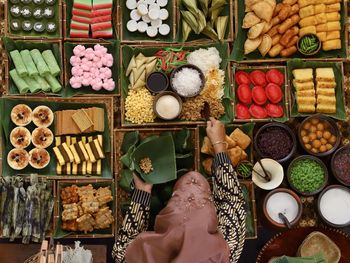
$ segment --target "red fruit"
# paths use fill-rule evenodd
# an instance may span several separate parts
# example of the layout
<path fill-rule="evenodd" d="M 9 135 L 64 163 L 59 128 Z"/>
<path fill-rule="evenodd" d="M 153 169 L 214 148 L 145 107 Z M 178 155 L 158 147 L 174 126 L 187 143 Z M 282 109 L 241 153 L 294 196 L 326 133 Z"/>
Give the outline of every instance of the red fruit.
<path fill-rule="evenodd" d="M 267 117 L 268 116 L 266 111 L 265 108 L 262 107 L 254 104 L 252 104 L 249 109 L 249 112 L 254 118 L 259 119 L 263 119 Z"/>
<path fill-rule="evenodd" d="M 276 69 L 272 69 L 266 72 L 266 78 L 269 83 L 273 83 L 280 86 L 284 83 L 284 77 L 283 73 Z"/>
<path fill-rule="evenodd" d="M 266 86 L 267 82 L 266 80 L 265 73 L 263 71 L 259 70 L 255 70 L 250 73 L 250 78 L 253 84 L 257 86 Z"/>
<path fill-rule="evenodd" d="M 252 93 L 250 88 L 249 85 L 245 84 L 240 84 L 237 90 L 237 94 L 239 101 L 246 104 L 250 104 L 252 100 Z"/>
<path fill-rule="evenodd" d="M 267 100 L 267 96 L 266 96 L 264 88 L 261 86 L 255 86 L 252 90 L 252 96 L 253 100 L 256 104 L 261 105 L 265 104 Z"/>
<path fill-rule="evenodd" d="M 283 107 L 281 105 L 271 104 L 267 104 L 265 108 L 266 108 L 267 114 L 271 117 L 275 118 L 282 117 L 284 114 Z"/>
<path fill-rule="evenodd" d="M 277 85 L 273 83 L 269 83 L 265 88 L 265 91 L 266 95 L 270 102 L 274 103 L 278 103 L 282 100 L 283 94 L 280 87 Z"/>
<path fill-rule="evenodd" d="M 247 106 L 240 103 L 239 102 L 236 106 L 236 117 L 239 119 L 250 119 L 251 117 L 250 112 L 249 114 L 249 110 Z"/>
<path fill-rule="evenodd" d="M 249 85 L 250 84 L 250 80 L 249 75 L 247 72 L 243 71 L 237 71 L 235 75 L 235 79 L 238 85 L 245 84 Z"/>

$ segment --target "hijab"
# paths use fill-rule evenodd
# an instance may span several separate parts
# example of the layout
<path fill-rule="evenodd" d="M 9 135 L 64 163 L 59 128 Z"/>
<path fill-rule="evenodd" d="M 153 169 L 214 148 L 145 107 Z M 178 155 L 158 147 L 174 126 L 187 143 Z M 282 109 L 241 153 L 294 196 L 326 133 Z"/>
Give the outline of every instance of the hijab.
<path fill-rule="evenodd" d="M 126 250 L 125 258 L 127 263 L 229 263 L 229 247 L 221 232 L 218 231 L 218 221 L 209 184 L 203 176 L 196 172 L 189 172 L 180 178 L 174 186 L 173 194 L 167 205 L 157 216 L 155 222 L 154 231 L 149 231 L 139 234 L 130 244 Z"/>

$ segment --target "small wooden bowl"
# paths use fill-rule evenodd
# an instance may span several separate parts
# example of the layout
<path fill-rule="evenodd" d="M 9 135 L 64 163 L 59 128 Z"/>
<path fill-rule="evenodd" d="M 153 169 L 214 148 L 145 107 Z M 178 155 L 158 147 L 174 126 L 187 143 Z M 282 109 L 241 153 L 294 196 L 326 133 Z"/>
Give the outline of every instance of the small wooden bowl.
<path fill-rule="evenodd" d="M 174 92 L 170 91 L 164 91 L 159 93 L 158 93 L 154 99 L 153 106 L 153 110 L 157 117 L 164 120 L 168 120 L 166 121 L 172 120 L 178 118 L 181 113 L 182 109 L 182 101 L 180 97 Z M 175 97 L 179 103 L 179 112 L 177 116 L 171 119 L 168 119 L 163 117 L 157 112 L 156 107 L 157 102 L 162 96 L 166 96 L 164 95 L 169 95 Z"/>
<path fill-rule="evenodd" d="M 297 48 L 300 53 L 305 56 L 313 56 L 317 54 L 320 50 L 322 45 L 322 43 L 320 39 L 317 35 L 310 33 L 311 34 L 307 34 L 299 38 L 298 42 L 297 43 Z M 317 41 L 318 41 L 318 45 L 317 49 L 316 49 L 310 53 L 306 53 L 302 51 L 300 46 L 301 44 L 302 39 L 304 39 L 306 37 L 310 37 L 312 36 L 316 37 Z"/>

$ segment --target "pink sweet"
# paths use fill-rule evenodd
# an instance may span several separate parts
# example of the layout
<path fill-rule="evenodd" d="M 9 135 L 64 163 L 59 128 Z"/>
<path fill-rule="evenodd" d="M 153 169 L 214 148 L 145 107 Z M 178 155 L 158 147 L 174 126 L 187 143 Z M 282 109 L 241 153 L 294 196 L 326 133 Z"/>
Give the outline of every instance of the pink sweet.
<path fill-rule="evenodd" d="M 94 50 L 96 51 L 100 51 L 102 55 L 106 54 L 108 52 L 107 48 L 99 44 L 98 44 L 94 46 Z"/>
<path fill-rule="evenodd" d="M 85 86 L 90 86 L 91 83 L 90 78 L 84 78 L 82 82 L 82 85 Z"/>
<path fill-rule="evenodd" d="M 110 79 L 105 80 L 103 84 L 103 88 L 108 91 L 113 91 L 115 88 L 115 81 L 114 83 L 113 79 L 110 78 Z"/>
<path fill-rule="evenodd" d="M 74 47 L 73 51 L 74 55 L 79 57 L 84 56 L 85 52 L 85 47 L 81 45 L 78 45 Z"/>
<path fill-rule="evenodd" d="M 104 75 L 104 78 L 108 79 L 112 77 L 112 72 L 110 68 L 106 67 L 102 67 L 101 69 L 100 67 L 100 73 Z"/>
<path fill-rule="evenodd" d="M 71 56 L 70 60 L 70 64 L 74 67 L 74 66 L 78 66 L 81 62 L 81 60 L 79 56 Z"/>
<path fill-rule="evenodd" d="M 101 90 L 101 89 L 103 85 L 102 81 L 101 80 L 101 79 L 96 78 L 92 80 L 91 83 L 90 82 L 92 88 L 97 91 L 100 90 Z"/>
<path fill-rule="evenodd" d="M 81 88 L 82 84 L 82 82 L 80 77 L 72 77 L 70 80 L 70 84 L 72 87 L 73 88 L 78 89 L 76 88 Z"/>
<path fill-rule="evenodd" d="M 93 58 L 93 62 L 97 62 L 100 61 L 100 57 L 95 54 L 95 57 Z"/>
<path fill-rule="evenodd" d="M 83 73 L 83 71 L 80 66 L 74 66 L 73 68 L 72 66 L 71 72 L 73 76 L 81 76 Z"/>
<path fill-rule="evenodd" d="M 81 63 L 86 64 L 89 60 L 85 57 L 81 59 Z"/>
<path fill-rule="evenodd" d="M 83 64 L 82 63 L 81 67 L 84 71 L 89 72 L 90 70 L 90 68 L 87 63 Z"/>
<path fill-rule="evenodd" d="M 90 78 L 91 77 L 91 73 L 89 72 L 84 72 L 83 76 L 84 80 Z"/>
<path fill-rule="evenodd" d="M 102 59 L 96 62 L 94 62 L 95 67 L 99 68 L 103 67 L 103 64 Z"/>

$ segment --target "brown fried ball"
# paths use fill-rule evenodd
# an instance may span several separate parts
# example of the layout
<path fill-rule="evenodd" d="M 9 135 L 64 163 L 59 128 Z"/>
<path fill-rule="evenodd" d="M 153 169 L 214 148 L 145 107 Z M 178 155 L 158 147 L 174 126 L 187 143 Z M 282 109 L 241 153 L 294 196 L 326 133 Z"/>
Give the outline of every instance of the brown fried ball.
<path fill-rule="evenodd" d="M 337 139 L 335 135 L 332 135 L 330 139 L 329 140 L 329 144 L 330 142 L 333 146 L 334 145 Z"/>
<path fill-rule="evenodd" d="M 309 143 L 310 140 L 308 136 L 303 136 L 302 139 L 303 143 L 305 144 Z"/>
<path fill-rule="evenodd" d="M 324 137 L 327 141 L 328 140 L 331 138 L 332 134 L 328 131 L 324 131 L 323 135 L 323 139 Z"/>
<path fill-rule="evenodd" d="M 326 145 L 328 142 L 325 138 L 321 138 L 320 141 L 322 145 Z"/>
<path fill-rule="evenodd" d="M 311 124 L 314 125 L 318 124 L 320 121 L 318 118 L 312 118 L 311 120 Z"/>
<path fill-rule="evenodd" d="M 306 149 L 311 150 L 312 146 L 310 144 L 306 144 L 304 145 Z"/>
<path fill-rule="evenodd" d="M 310 129 L 311 123 L 308 121 L 304 123 L 306 124 L 303 125 L 303 129 L 308 130 Z"/>
<path fill-rule="evenodd" d="M 310 141 L 312 141 L 316 139 L 317 137 L 316 133 L 310 133 L 309 136 Z"/>
<path fill-rule="evenodd" d="M 318 130 L 319 131 L 316 131 L 317 138 L 320 139 L 323 137 L 323 132 Z"/>
<path fill-rule="evenodd" d="M 300 134 L 302 137 L 307 135 L 307 131 L 303 129 L 302 129 L 300 133 Z"/>
<path fill-rule="evenodd" d="M 316 132 L 317 130 L 316 126 L 315 125 L 311 125 L 310 128 L 310 132 Z"/>
<path fill-rule="evenodd" d="M 331 144 L 327 143 L 326 145 L 327 151 L 331 150 L 333 147 Z"/>
<path fill-rule="evenodd" d="M 322 153 L 327 151 L 327 149 L 325 145 L 321 145 L 319 149 L 320 152 Z"/>
<path fill-rule="evenodd" d="M 314 153 L 318 153 L 319 152 L 318 149 L 314 148 L 313 148 L 310 150 Z"/>
<path fill-rule="evenodd" d="M 318 123 L 316 127 L 317 127 L 317 130 L 321 131 L 325 130 L 323 129 L 325 128 L 323 123 L 321 122 L 319 123 Z"/>
<path fill-rule="evenodd" d="M 321 145 L 321 144 L 320 140 L 315 140 L 312 142 L 312 146 L 317 149 L 319 149 Z"/>

